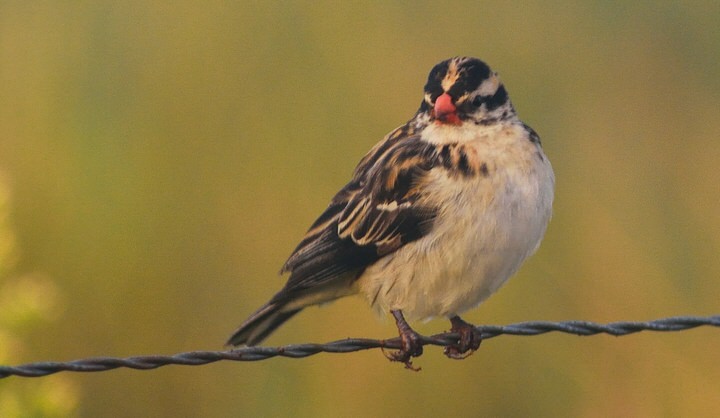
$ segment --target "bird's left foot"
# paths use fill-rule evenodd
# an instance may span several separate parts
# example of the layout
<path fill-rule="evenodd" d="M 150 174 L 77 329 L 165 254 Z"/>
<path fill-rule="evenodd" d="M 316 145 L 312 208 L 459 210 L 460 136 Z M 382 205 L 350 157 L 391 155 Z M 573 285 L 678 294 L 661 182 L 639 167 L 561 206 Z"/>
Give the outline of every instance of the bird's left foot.
<path fill-rule="evenodd" d="M 464 321 L 459 316 L 455 316 L 450 319 L 452 325 L 451 332 L 458 333 L 460 337 L 457 343 L 445 347 L 444 354 L 451 359 L 462 359 L 466 358 L 475 352 L 480 346 L 482 339 L 481 332 L 474 326 Z"/>

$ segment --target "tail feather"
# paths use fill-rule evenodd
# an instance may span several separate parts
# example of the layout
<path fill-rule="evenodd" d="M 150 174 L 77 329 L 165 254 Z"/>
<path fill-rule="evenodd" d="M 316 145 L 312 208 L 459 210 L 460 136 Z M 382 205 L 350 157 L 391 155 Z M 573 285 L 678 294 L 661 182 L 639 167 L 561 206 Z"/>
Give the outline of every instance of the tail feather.
<path fill-rule="evenodd" d="M 235 331 L 226 344 L 236 346 L 245 344 L 249 346 L 256 345 L 266 338 L 281 325 L 286 321 L 299 312 L 303 308 L 288 309 L 284 303 L 277 303 L 269 302 L 254 313 Z"/>

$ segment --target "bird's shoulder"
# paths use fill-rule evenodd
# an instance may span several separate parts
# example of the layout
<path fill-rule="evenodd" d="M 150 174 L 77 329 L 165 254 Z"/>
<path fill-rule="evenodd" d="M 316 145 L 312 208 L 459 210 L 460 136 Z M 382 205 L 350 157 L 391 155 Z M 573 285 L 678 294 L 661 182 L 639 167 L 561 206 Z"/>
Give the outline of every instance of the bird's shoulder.
<path fill-rule="evenodd" d="M 436 214 L 436 208 L 422 205 L 423 185 L 429 171 L 437 164 L 437 147 L 421 139 L 419 127 L 410 122 L 391 132 L 365 155 L 354 170 L 352 178 L 333 198 L 328 206 L 311 226 L 281 270 L 292 272 L 291 281 L 304 280 L 300 276 L 312 276 L 323 270 L 331 271 L 335 274 L 353 269 L 361 269 L 379 258 L 424 235 L 428 230 Z"/>

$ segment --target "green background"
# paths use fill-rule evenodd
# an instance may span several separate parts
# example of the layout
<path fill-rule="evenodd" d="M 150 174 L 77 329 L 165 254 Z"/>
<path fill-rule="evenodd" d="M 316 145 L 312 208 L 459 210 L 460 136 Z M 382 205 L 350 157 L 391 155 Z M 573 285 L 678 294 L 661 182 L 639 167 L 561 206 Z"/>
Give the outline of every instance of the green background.
<path fill-rule="evenodd" d="M 0 6 L 0 286 L 0 357 L 6 363 L 221 349 L 231 331 L 285 282 L 276 272 L 314 219 L 349 177 L 356 163 L 383 135 L 412 116 L 420 102 L 427 73 L 436 62 L 454 55 L 479 56 L 499 72 L 522 119 L 538 131 L 558 177 L 554 216 L 541 249 L 503 290 L 464 318 L 475 323 L 501 324 L 530 320 L 645 320 L 669 316 L 719 314 L 720 306 L 720 2 L 572 2 L 313 2 L 1 1 Z M 0 381 L 0 412 L 8 416 L 156 417 L 197 416 L 578 416 L 716 416 L 720 411 L 720 331 L 705 328 L 681 333 L 583 338 L 561 334 L 492 339 L 467 361 L 449 361 L 434 347 L 415 362 L 424 371 L 415 374 L 387 361 L 379 351 L 191 367 L 172 366 L 152 371 L 119 370 L 94 374 L 64 374 L 38 379 L 11 378 Z M 392 320 L 378 321 L 361 298 L 350 298 L 300 314 L 266 342 L 271 345 L 328 341 L 348 337 L 386 338 L 397 334 Z M 423 334 L 447 329 L 443 320 L 417 326 Z"/>

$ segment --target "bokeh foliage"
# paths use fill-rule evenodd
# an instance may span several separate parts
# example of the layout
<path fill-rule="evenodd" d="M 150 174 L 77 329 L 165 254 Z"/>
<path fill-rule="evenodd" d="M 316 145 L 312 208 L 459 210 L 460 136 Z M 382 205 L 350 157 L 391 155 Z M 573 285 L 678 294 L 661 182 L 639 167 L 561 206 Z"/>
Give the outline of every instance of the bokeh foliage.
<path fill-rule="evenodd" d="M 437 61 L 455 55 L 478 55 L 499 71 L 522 118 L 539 132 L 558 176 L 555 215 L 541 250 L 500 293 L 466 317 L 474 322 L 503 323 L 537 319 L 642 320 L 681 314 L 711 314 L 720 312 L 720 169 L 720 5 L 717 1 L 439 2 L 172 2 L 138 1 L 0 2 L 0 166 L 12 191 L 13 229 L 19 252 L 13 271 L 35 271 L 64 301 L 51 319 L 23 329 L 22 350 L 10 362 L 219 349 L 234 327 L 284 283 L 276 274 L 287 255 L 366 150 L 416 111 L 427 72 Z M 580 338 L 557 335 L 527 338 L 504 337 L 489 341 L 471 359 L 455 363 L 431 348 L 418 362 L 424 372 L 415 375 L 387 362 L 378 352 L 190 368 L 171 367 L 148 372 L 118 371 L 73 377 L 80 416 L 375 416 L 379 415 L 532 416 L 715 416 L 720 410 L 719 332 L 705 329 L 675 334 Z M 350 298 L 320 309 L 309 309 L 267 342 L 274 344 L 331 340 L 349 336 L 383 337 L 395 334 L 392 321 L 376 321 L 360 298 Z M 47 385 L 46 380 L 11 379 L 1 385 Z M 420 325 L 421 332 L 438 332 L 447 326 L 442 320 Z"/>
<path fill-rule="evenodd" d="M 10 210 L 11 202 L 11 194 L 4 177 L 0 172 L 0 364 L 15 364 L 22 360 L 29 349 L 24 337 L 41 323 L 53 323 L 61 314 L 63 304 L 56 285 L 51 278 L 35 273 L 18 274 L 14 268 L 20 252 L 16 244 L 16 236 L 13 230 Z M 18 381 L 0 381 L 0 416 L 4 418 L 39 417 L 71 417 L 76 410 L 78 401 L 78 389 L 69 376 L 54 376 L 42 382 Z"/>

